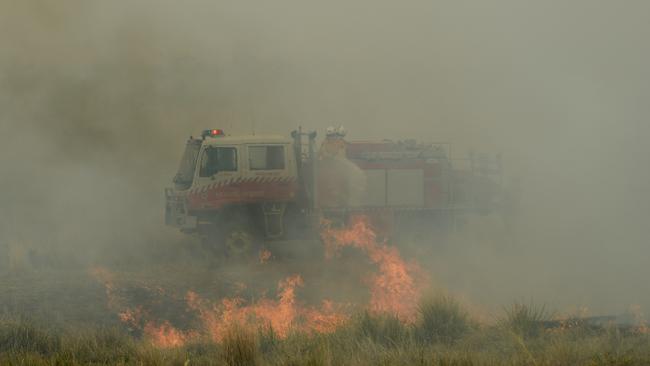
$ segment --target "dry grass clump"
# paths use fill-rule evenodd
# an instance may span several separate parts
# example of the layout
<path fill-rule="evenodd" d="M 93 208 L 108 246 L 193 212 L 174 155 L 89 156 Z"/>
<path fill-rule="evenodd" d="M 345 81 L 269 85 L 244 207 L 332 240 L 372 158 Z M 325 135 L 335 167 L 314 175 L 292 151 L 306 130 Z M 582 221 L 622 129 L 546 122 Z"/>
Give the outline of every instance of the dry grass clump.
<path fill-rule="evenodd" d="M 387 346 L 392 346 L 403 343 L 411 338 L 412 334 L 410 329 L 394 315 L 390 314 L 373 314 L 365 312 L 355 318 L 351 324 L 354 333 L 358 339 L 368 339 L 375 343 Z"/>
<path fill-rule="evenodd" d="M 12 319 L 4 317 L 0 320 L 0 354 L 9 353 L 34 353 L 44 355 L 51 355 L 60 350 L 61 346 L 61 340 L 58 332 L 39 327 L 31 321 L 22 318 Z"/>
<path fill-rule="evenodd" d="M 373 314 L 366 312 L 362 313 L 353 319 L 349 326 L 354 337 L 360 340 L 368 339 L 374 343 L 389 347 L 393 347 L 409 343 L 431 344 L 440 343 L 451 344 L 461 339 L 476 328 L 476 324 L 471 320 L 467 311 L 454 298 L 447 296 L 437 296 L 424 299 L 419 305 L 417 320 L 411 324 L 406 324 L 393 314 Z"/>
<path fill-rule="evenodd" d="M 516 302 L 504 310 L 504 316 L 499 319 L 498 323 L 505 329 L 512 332 L 516 335 L 525 339 L 529 339 L 541 335 L 544 330 L 544 324 L 551 320 L 552 315 L 548 310 L 545 305 L 526 304 L 521 302 Z"/>
<path fill-rule="evenodd" d="M 467 311 L 463 309 L 459 302 L 449 296 L 439 296 L 425 299 L 419 304 L 419 318 L 416 326 L 415 333 L 419 340 L 426 342 L 434 342 L 452 343 L 457 341 L 470 332 L 475 326 L 471 320 Z"/>
<path fill-rule="evenodd" d="M 77 360 L 84 363 L 98 364 L 125 363 L 136 359 L 136 355 L 138 348 L 136 340 L 131 337 L 122 330 L 115 328 L 100 328 L 96 329 L 80 329 L 73 332 L 69 331 L 61 338 L 61 346 L 57 353 L 62 359 L 68 359 Z"/>
<path fill-rule="evenodd" d="M 234 327 L 228 331 L 224 338 L 221 346 L 222 350 L 222 358 L 225 364 L 229 366 L 240 366 L 257 365 L 259 360 L 259 347 L 257 341 L 257 334 L 247 329 L 239 327 Z"/>

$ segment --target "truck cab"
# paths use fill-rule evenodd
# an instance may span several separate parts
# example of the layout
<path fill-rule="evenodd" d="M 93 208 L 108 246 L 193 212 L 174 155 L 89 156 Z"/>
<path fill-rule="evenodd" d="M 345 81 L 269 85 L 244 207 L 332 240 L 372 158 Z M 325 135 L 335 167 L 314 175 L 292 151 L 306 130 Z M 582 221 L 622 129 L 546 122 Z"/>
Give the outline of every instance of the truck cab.
<path fill-rule="evenodd" d="M 296 163 L 290 138 L 273 135 L 227 136 L 220 130 L 206 130 L 200 139 L 190 138 L 187 142 L 185 152 L 174 180 L 174 187 L 166 190 L 167 205 L 166 210 L 166 223 L 180 228 L 185 231 L 193 231 L 202 224 L 213 225 L 233 215 L 250 215 L 264 219 L 268 216 L 283 213 L 286 206 L 296 200 L 298 188 Z"/>

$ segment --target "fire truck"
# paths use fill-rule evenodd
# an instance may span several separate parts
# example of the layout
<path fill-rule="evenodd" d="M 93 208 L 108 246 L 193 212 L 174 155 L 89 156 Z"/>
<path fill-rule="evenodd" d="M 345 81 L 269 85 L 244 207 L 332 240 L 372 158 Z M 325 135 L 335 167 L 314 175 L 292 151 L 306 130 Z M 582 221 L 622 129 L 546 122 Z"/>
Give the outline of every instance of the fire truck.
<path fill-rule="evenodd" d="M 166 202 L 165 223 L 187 233 L 197 234 L 212 248 L 228 256 L 242 256 L 252 252 L 257 243 L 273 240 L 283 240 L 315 235 L 323 221 L 344 225 L 352 215 L 360 213 L 369 216 L 381 234 L 404 240 L 425 239 L 441 235 L 458 226 L 458 222 L 471 213 L 485 214 L 498 209 L 501 198 L 501 158 L 474 154 L 464 159 L 451 159 L 451 144 L 441 143 L 419 143 L 414 140 L 347 141 L 343 128 L 328 128 L 323 140 L 317 146 L 317 133 L 295 130 L 288 136 L 264 135 L 232 136 L 219 129 L 204 130 L 199 138 L 189 137 L 172 187 L 165 189 Z M 458 168 L 459 161 L 465 168 Z"/>

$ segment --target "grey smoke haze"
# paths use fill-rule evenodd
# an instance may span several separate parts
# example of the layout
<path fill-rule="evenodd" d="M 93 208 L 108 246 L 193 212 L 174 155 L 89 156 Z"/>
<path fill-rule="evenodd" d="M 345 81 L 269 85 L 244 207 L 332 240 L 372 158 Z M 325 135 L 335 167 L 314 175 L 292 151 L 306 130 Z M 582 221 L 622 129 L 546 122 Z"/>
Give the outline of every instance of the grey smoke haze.
<path fill-rule="evenodd" d="M 162 226 L 163 190 L 174 173 L 185 138 L 207 127 L 221 127 L 233 133 L 255 132 L 287 133 L 297 125 L 323 130 L 329 124 L 344 124 L 351 138 L 417 138 L 453 142 L 457 155 L 471 147 L 504 155 L 508 178 L 521 180 L 522 199 L 515 232 L 499 243 L 483 241 L 478 225 L 479 234 L 465 234 L 454 243 L 427 265 L 439 281 L 480 302 L 499 303 L 530 297 L 561 307 L 586 304 L 598 312 L 621 311 L 634 302 L 650 308 L 648 224 L 650 217 L 649 127 L 650 66 L 650 4 L 646 1 L 404 1 L 138 1 L 4 1 L 0 3 L 0 241 L 50 248 L 74 248 L 78 256 L 92 259 L 112 248 L 125 251 L 183 237 Z"/>

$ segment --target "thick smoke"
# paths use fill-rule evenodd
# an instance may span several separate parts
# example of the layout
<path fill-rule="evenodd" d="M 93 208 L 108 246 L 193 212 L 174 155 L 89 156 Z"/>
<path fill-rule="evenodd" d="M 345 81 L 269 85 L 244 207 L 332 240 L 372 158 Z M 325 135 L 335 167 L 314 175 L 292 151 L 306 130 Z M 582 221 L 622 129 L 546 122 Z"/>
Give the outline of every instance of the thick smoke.
<path fill-rule="evenodd" d="M 0 178 L 0 249 L 36 253 L 50 261 L 84 263 L 110 256 L 120 262 L 162 245 L 186 240 L 176 232 L 162 226 L 163 188 L 170 184 L 185 138 L 205 128 L 220 127 L 231 133 L 287 133 L 298 125 L 323 131 L 326 126 L 344 124 L 350 139 L 391 138 L 420 138 L 454 143 L 453 156 L 462 157 L 469 148 L 503 154 L 507 184 L 519 194 L 519 207 L 510 232 L 497 228 L 499 221 L 491 217 L 475 220 L 425 265 L 444 286 L 485 304 L 501 304 L 517 298 L 533 298 L 561 308 L 585 304 L 597 312 L 622 312 L 632 303 L 650 306 L 647 284 L 647 222 L 650 215 L 650 174 L 646 166 L 650 86 L 650 51 L 647 45 L 649 2 L 551 1 L 533 3 L 508 0 L 487 2 L 453 1 L 332 1 L 316 3 L 290 0 L 269 2 L 197 1 L 82 2 L 7 1 L 0 4 Z"/>

